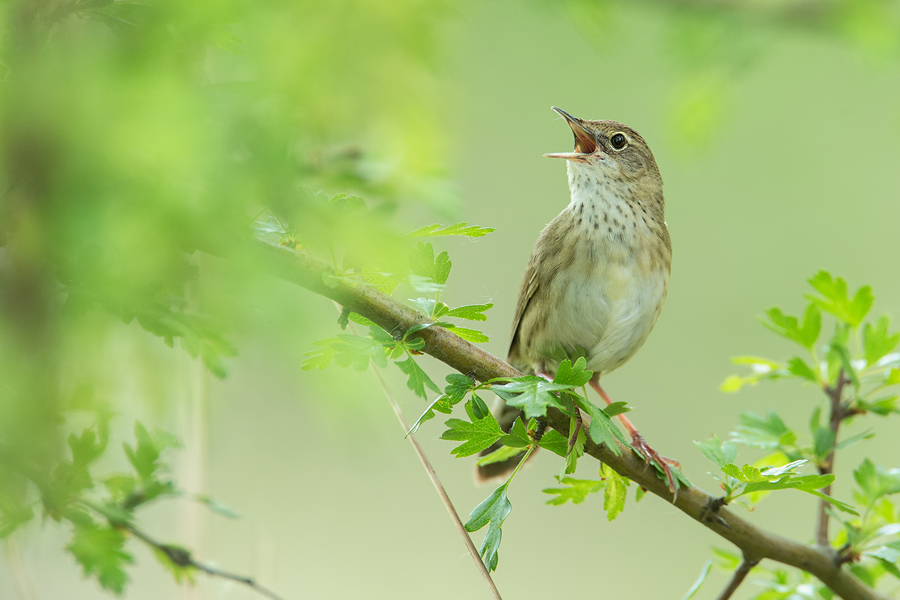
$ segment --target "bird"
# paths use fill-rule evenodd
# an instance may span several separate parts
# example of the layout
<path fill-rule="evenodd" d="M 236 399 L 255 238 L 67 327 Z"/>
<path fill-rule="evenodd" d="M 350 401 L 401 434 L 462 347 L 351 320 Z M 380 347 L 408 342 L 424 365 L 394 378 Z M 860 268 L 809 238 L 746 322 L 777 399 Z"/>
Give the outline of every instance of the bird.
<path fill-rule="evenodd" d="M 662 178 L 648 143 L 632 128 L 617 121 L 580 119 L 557 107 L 552 107 L 568 124 L 574 136 L 574 151 L 543 156 L 566 160 L 571 202 L 541 232 L 535 245 L 520 288 L 512 328 L 508 362 L 523 372 L 552 379 L 561 361 L 583 354 L 593 375 L 589 383 L 607 405 L 613 402 L 600 385 L 600 377 L 624 365 L 645 343 L 659 317 L 666 298 L 673 250 L 666 222 Z M 660 456 L 645 440 L 627 417 L 618 415 L 632 439 L 632 446 L 649 463 L 653 460 L 663 470 L 671 492 L 676 490 L 670 465 L 678 462 Z M 522 456 L 478 467 L 477 477 L 482 480 L 502 476 L 517 465 Z M 501 404 L 497 418 L 506 429 L 523 413 L 518 409 Z"/>

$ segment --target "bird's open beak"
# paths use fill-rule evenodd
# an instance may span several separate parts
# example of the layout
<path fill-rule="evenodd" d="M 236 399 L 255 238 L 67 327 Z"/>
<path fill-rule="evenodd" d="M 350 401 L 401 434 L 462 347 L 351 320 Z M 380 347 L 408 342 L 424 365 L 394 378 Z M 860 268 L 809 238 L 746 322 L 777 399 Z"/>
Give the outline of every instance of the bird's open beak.
<path fill-rule="evenodd" d="M 580 161 L 584 161 L 586 156 L 594 153 L 598 149 L 593 135 L 582 125 L 582 121 L 556 106 L 551 108 L 566 120 L 574 135 L 575 141 L 575 145 L 574 152 L 568 153 L 553 153 L 545 154 L 544 157 L 559 158 Z"/>

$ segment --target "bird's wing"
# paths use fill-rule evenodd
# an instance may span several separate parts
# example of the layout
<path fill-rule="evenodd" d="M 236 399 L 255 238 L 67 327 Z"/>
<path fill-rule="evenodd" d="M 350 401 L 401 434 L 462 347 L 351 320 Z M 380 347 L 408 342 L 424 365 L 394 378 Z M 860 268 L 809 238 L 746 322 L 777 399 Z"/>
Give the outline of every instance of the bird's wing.
<path fill-rule="evenodd" d="M 515 358 L 519 356 L 519 329 L 524 315 L 532 298 L 540 287 L 538 263 L 536 253 L 531 257 L 522 282 L 514 315 L 509 352 L 508 356 L 511 361 Z"/>

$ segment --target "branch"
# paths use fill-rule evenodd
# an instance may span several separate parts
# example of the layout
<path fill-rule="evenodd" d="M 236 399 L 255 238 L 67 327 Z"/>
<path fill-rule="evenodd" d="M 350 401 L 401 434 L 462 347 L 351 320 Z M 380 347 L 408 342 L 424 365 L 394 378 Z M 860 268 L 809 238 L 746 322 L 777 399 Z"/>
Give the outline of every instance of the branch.
<path fill-rule="evenodd" d="M 830 429 L 834 434 L 834 439 L 831 451 L 823 464 L 819 466 L 819 472 L 824 475 L 833 473 L 838 431 L 842 420 L 848 416 L 841 402 L 844 387 L 848 381 L 842 368 L 839 374 L 836 384 L 832 387 L 826 387 L 825 391 L 831 401 L 829 423 Z M 829 547 L 829 516 L 827 510 L 828 502 L 820 498 L 816 531 L 816 543 L 820 546 Z M 831 496 L 832 485 L 830 484 L 821 490 L 824 495 Z"/>
<path fill-rule="evenodd" d="M 757 527 L 725 508 L 715 511 L 716 518 L 711 519 L 709 506 L 715 506 L 715 497 L 696 487 L 681 488 L 675 500 L 663 481 L 634 452 L 622 452 L 619 456 L 608 448 L 587 440 L 584 451 L 676 507 L 688 516 L 735 545 L 747 556 L 770 559 L 805 571 L 817 577 L 836 594 L 845 600 L 889 600 L 885 596 L 867 587 L 839 565 L 836 553 L 831 548 L 808 546 Z M 414 325 L 430 322 L 423 314 L 362 283 L 354 285 L 335 280 L 333 268 L 329 264 L 312 256 L 270 243 L 258 242 L 256 253 L 271 266 L 274 275 L 338 302 L 342 306 L 371 320 L 389 332 L 404 332 Z M 445 328 L 429 327 L 413 334 L 426 342 L 423 351 L 462 373 L 480 381 L 498 377 L 517 377 L 523 374 L 497 357 L 463 340 Z M 549 409 L 546 423 L 566 437 L 569 432 L 569 418 L 558 410 Z"/>
<path fill-rule="evenodd" d="M 728 585 L 719 596 L 717 600 L 729 600 L 744 580 L 749 572 L 759 563 L 759 559 L 749 559 L 745 556 L 736 570 L 733 574 L 731 579 Z"/>
<path fill-rule="evenodd" d="M 130 523 L 116 523 L 116 525 L 125 529 L 141 541 L 164 554 L 172 563 L 182 568 L 193 568 L 212 576 L 231 580 L 247 586 L 264 596 L 273 600 L 282 600 L 278 595 L 257 583 L 251 578 L 222 571 L 194 560 L 190 552 L 186 549 L 158 542 Z"/>

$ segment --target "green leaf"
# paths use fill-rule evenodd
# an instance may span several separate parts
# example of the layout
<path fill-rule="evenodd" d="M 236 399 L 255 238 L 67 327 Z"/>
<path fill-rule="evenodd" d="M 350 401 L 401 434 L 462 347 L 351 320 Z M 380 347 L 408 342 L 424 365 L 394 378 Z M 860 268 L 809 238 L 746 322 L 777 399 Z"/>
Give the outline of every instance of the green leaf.
<path fill-rule="evenodd" d="M 514 422 L 507 435 L 503 436 L 499 441 L 506 446 L 518 448 L 524 448 L 531 444 L 531 440 L 529 436 L 526 428 L 523 422 L 519 417 Z"/>
<path fill-rule="evenodd" d="M 435 282 L 442 285 L 446 283 L 452 266 L 448 253 L 446 251 L 442 252 L 436 257 L 434 267 L 434 274 L 433 278 Z"/>
<path fill-rule="evenodd" d="M 467 406 L 471 422 L 459 419 L 450 419 L 445 422 L 448 429 L 441 435 L 441 439 L 453 441 L 463 441 L 464 443 L 453 449 L 451 453 L 458 457 L 471 456 L 489 447 L 506 434 L 500 427 L 493 415 L 489 414 L 481 419 L 476 419 Z"/>
<path fill-rule="evenodd" d="M 485 403 L 477 394 L 473 392 L 470 401 L 472 409 L 474 415 L 477 419 L 481 419 L 485 417 L 490 411 Z"/>
<path fill-rule="evenodd" d="M 733 463 L 737 456 L 737 447 L 735 443 L 731 441 L 721 442 L 717 435 L 713 435 L 712 437 L 702 442 L 694 441 L 706 457 L 713 462 L 720 468 L 730 463 Z"/>
<path fill-rule="evenodd" d="M 868 500 L 870 504 L 885 496 L 900 493 L 900 469 L 887 470 L 866 458 L 854 472 L 854 478 Z"/>
<path fill-rule="evenodd" d="M 810 295 L 807 297 L 822 310 L 828 312 L 852 327 L 857 327 L 871 308 L 874 300 L 869 286 L 861 286 L 852 299 L 849 298 L 846 282 L 841 278 L 833 279 L 831 275 L 824 271 L 820 271 L 810 279 L 809 283 L 821 296 Z"/>
<path fill-rule="evenodd" d="M 162 469 L 164 465 L 158 461 L 162 452 L 169 448 L 181 447 L 178 439 L 170 433 L 157 429 L 151 434 L 140 422 L 135 422 L 134 431 L 137 444 L 133 447 L 126 443 L 122 443 L 128 459 L 142 480 L 146 481 L 154 478 L 158 470 Z"/>
<path fill-rule="evenodd" d="M 748 365 L 753 372 L 751 375 L 745 376 L 731 375 L 720 386 L 721 391 L 728 393 L 733 393 L 738 391 L 747 385 L 754 385 L 763 380 L 773 380 L 785 377 L 789 374 L 781 364 L 764 358 L 749 356 L 742 356 L 731 359 L 734 364 L 744 365 Z"/>
<path fill-rule="evenodd" d="M 860 410 L 865 411 L 872 412 L 881 416 L 886 416 L 892 413 L 900 413 L 900 408 L 897 407 L 899 396 L 890 396 L 877 399 L 871 402 L 859 400 L 857 406 Z"/>
<path fill-rule="evenodd" d="M 86 576 L 95 575 L 103 588 L 110 590 L 117 594 L 121 594 L 129 578 L 124 569 L 125 564 L 134 562 L 132 556 L 123 549 L 126 536 L 120 531 L 109 527 L 99 527 L 91 521 L 76 524 L 74 536 L 66 548 L 81 565 Z"/>
<path fill-rule="evenodd" d="M 608 521 L 612 521 L 621 513 L 624 508 L 627 495 L 627 488 L 629 481 L 625 478 L 621 476 L 606 464 L 602 464 L 600 470 L 600 476 L 606 483 L 604 494 L 604 508 L 607 512 Z"/>
<path fill-rule="evenodd" d="M 795 357 L 790 360 L 787 365 L 787 370 L 792 374 L 796 376 L 807 380 L 817 384 L 819 383 L 819 377 L 815 371 L 805 363 L 805 361 L 800 358 Z"/>
<path fill-rule="evenodd" d="M 864 343 L 866 360 L 868 365 L 872 365 L 893 350 L 900 342 L 900 332 L 891 335 L 889 332 L 890 320 L 889 316 L 883 315 L 878 320 L 874 327 L 871 323 L 867 323 L 864 329 Z"/>
<path fill-rule="evenodd" d="M 816 341 L 820 332 L 821 324 L 821 315 L 815 303 L 807 307 L 803 320 L 803 324 L 799 324 L 797 318 L 785 314 L 775 306 L 767 311 L 768 321 L 764 320 L 762 322 L 765 326 L 779 335 L 795 342 L 808 349 L 812 348 Z"/>
<path fill-rule="evenodd" d="M 566 386 L 571 389 L 582 387 L 590 381 L 593 375 L 592 371 L 586 369 L 586 361 L 584 357 L 579 357 L 573 365 L 569 359 L 561 361 L 553 381 L 556 384 Z"/>
<path fill-rule="evenodd" d="M 836 435 L 834 432 L 827 428 L 819 427 L 816 431 L 813 438 L 814 446 L 813 448 L 815 456 L 821 460 L 825 459 L 831 451 L 834 446 Z"/>
<path fill-rule="evenodd" d="M 553 392 L 568 390 L 570 386 L 547 381 L 539 376 L 528 375 L 512 379 L 509 383 L 502 385 L 492 385 L 490 389 L 503 399 L 508 405 L 522 409 L 525 413 L 526 418 L 535 418 L 545 416 L 548 407 L 565 408 Z"/>
<path fill-rule="evenodd" d="M 588 430 L 588 434 L 595 443 L 604 445 L 609 449 L 617 456 L 622 455 L 617 440 L 627 447 L 631 447 L 620 430 L 612 422 L 611 418 L 604 410 L 585 399 L 578 397 L 575 401 L 576 405 L 590 416 L 591 421 Z"/>
<path fill-rule="evenodd" d="M 632 408 L 628 406 L 626 402 L 614 402 L 608 405 L 603 411 L 610 417 L 614 417 L 620 414 L 624 414 L 633 410 Z"/>
<path fill-rule="evenodd" d="M 564 473 L 567 475 L 574 473 L 577 465 L 577 461 L 584 453 L 584 447 L 586 440 L 586 436 L 583 428 L 580 428 L 575 436 L 575 441 L 571 449 L 567 454 L 565 458 Z M 569 437 L 570 441 L 575 432 L 576 422 L 573 416 L 571 420 Z"/>
<path fill-rule="evenodd" d="M 487 321 L 487 316 L 483 313 L 493 307 L 493 303 L 486 303 L 488 304 L 471 305 L 467 305 L 452 309 L 449 310 L 440 316 L 443 316 L 459 318 L 476 321 Z"/>
<path fill-rule="evenodd" d="M 556 495 L 545 503 L 556 506 L 561 505 L 571 501 L 574 504 L 579 504 L 585 501 L 588 495 L 594 493 L 598 492 L 605 487 L 606 481 L 587 480 L 564 477 L 561 479 L 557 476 L 557 481 L 566 487 L 556 488 L 547 488 L 542 490 L 543 493 Z"/>
<path fill-rule="evenodd" d="M 790 446 L 796 442 L 796 434 L 788 428 L 777 414 L 770 410 L 764 418 L 752 412 L 742 412 L 739 418 L 740 424 L 732 435 L 732 441 L 744 445 L 766 449 L 774 449 L 780 446 Z"/>
<path fill-rule="evenodd" d="M 834 450 L 839 451 L 851 446 L 860 441 L 867 440 L 875 437 L 874 431 L 870 429 L 863 432 L 844 439 L 837 443 Z"/>
<path fill-rule="evenodd" d="M 338 334 L 338 337 L 312 342 L 320 348 L 304 354 L 309 357 L 301 365 L 302 370 L 323 369 L 333 361 L 342 367 L 349 367 L 361 372 L 367 368 L 370 360 L 378 366 L 383 368 L 387 366 L 387 359 L 383 342 L 369 337 L 363 337 L 350 334 Z M 376 326 L 372 326 L 371 330 L 381 330 Z"/>
<path fill-rule="evenodd" d="M 713 560 L 708 560 L 704 565 L 698 578 L 682 599 L 683 600 L 689 600 L 695 596 L 707 577 L 713 564 Z"/>
<path fill-rule="evenodd" d="M 450 326 L 450 324 L 443 324 L 443 326 L 465 340 L 474 343 L 485 343 L 490 341 L 488 336 L 477 330 L 455 326 Z"/>
<path fill-rule="evenodd" d="M 478 460 L 476 464 L 482 466 L 499 462 L 503 462 L 524 452 L 526 448 L 520 447 L 501 446 L 501 447 Z"/>
<path fill-rule="evenodd" d="M 444 414 L 451 414 L 454 406 L 463 400 L 466 395 L 474 386 L 474 382 L 469 377 L 457 373 L 453 373 L 445 377 L 448 384 L 444 389 L 444 393 L 435 400 L 425 411 L 411 428 L 407 435 L 414 433 L 422 423 L 431 419 L 435 416 L 434 411 L 440 412 Z"/>
<path fill-rule="evenodd" d="M 465 529 L 470 533 L 479 530 L 485 526 L 489 526 L 481 547 L 480 552 L 486 567 L 491 571 L 496 570 L 498 563 L 498 552 L 502 535 L 502 526 L 511 511 L 511 504 L 506 495 L 508 482 L 500 486 L 471 512 L 469 519 L 465 525 Z"/>
<path fill-rule="evenodd" d="M 842 512 L 853 515 L 858 516 L 860 515 L 854 508 L 854 507 L 846 503 L 839 501 L 816 490 L 812 489 L 802 489 L 807 493 L 814 495 L 824 500 Z"/>
<path fill-rule="evenodd" d="M 565 458 L 568 451 L 568 439 L 554 430 L 550 430 L 545 433 L 538 443 L 538 446 L 554 453 L 561 457 Z"/>
<path fill-rule="evenodd" d="M 418 276 L 435 282 L 435 261 L 433 248 L 430 243 L 418 242 L 410 257 L 410 266 L 413 273 Z"/>
<path fill-rule="evenodd" d="M 411 356 L 403 361 L 396 361 L 395 365 L 408 376 L 407 385 L 415 394 L 427 400 L 426 386 L 435 392 L 441 393 L 438 387 Z"/>
<path fill-rule="evenodd" d="M 474 226 L 468 226 L 464 222 L 447 226 L 443 228 L 438 224 L 423 227 L 407 234 L 407 237 L 427 237 L 450 236 L 482 237 L 494 231 L 494 228 L 490 228 Z"/>

